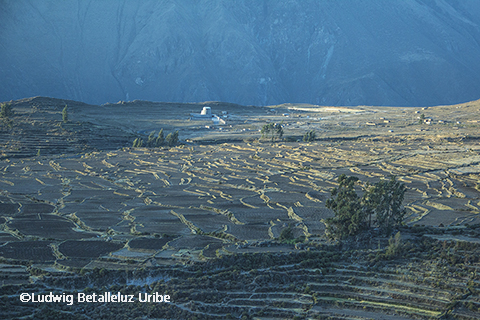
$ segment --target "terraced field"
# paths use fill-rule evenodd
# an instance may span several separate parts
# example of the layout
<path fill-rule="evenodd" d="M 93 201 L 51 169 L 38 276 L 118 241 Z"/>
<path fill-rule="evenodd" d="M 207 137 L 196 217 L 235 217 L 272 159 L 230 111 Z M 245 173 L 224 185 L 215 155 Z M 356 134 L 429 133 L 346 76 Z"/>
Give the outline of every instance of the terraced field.
<path fill-rule="evenodd" d="M 2 295 L 0 308 L 11 318 L 48 318 L 47 314 L 67 317 L 79 307 L 87 309 L 85 319 L 98 316 L 100 311 L 120 317 L 136 310 L 138 317 L 192 319 L 232 318 L 283 319 L 432 319 L 437 318 L 478 319 L 480 305 L 478 248 L 480 227 L 480 158 L 476 123 L 466 122 L 480 116 L 479 103 L 431 108 L 424 111 L 429 117 L 448 118 L 452 123 L 420 124 L 410 119 L 418 110 L 387 108 L 332 108 L 283 105 L 266 108 L 246 107 L 243 115 L 235 105 L 212 103 L 229 116 L 223 130 L 205 128 L 203 122 L 190 120 L 189 116 L 203 105 L 180 105 L 174 112 L 170 104 L 138 102 L 99 106 L 68 102 L 71 113 L 69 123 L 61 123 L 61 111 L 66 102 L 43 98 L 33 98 L 14 103 L 14 128 L 3 127 L 0 173 L 0 244 Z M 404 204 L 408 213 L 402 231 L 402 255 L 387 255 L 388 239 L 372 234 L 351 243 L 330 244 L 325 237 L 325 219 L 334 215 L 324 205 L 340 174 L 357 176 L 363 185 L 394 175 L 408 187 Z M 84 290 L 94 291 L 169 292 L 173 303 L 156 305 L 137 303 L 130 305 L 39 305 L 19 303 L 18 296 L 22 289 L 37 292 Z M 134 138 L 146 136 L 153 128 L 178 129 L 188 141 L 171 148 L 130 148 Z M 281 121 L 289 142 L 260 140 L 259 130 L 266 121 Z M 317 130 L 318 138 L 315 142 L 298 142 L 305 130 Z M 295 241 L 282 242 L 277 239 L 286 228 L 292 228 Z M 376 119 L 376 126 L 362 125 Z M 131 116 L 133 106 L 138 117 Z"/>
<path fill-rule="evenodd" d="M 479 245 L 433 240 L 418 233 L 411 233 L 410 239 L 404 243 L 404 253 L 400 256 L 386 257 L 383 249 L 346 250 L 338 246 L 311 245 L 306 250 L 273 253 L 280 245 L 272 245 L 270 252 L 253 254 L 249 253 L 231 255 L 184 267 L 175 266 L 119 271 L 104 269 L 94 269 L 81 276 L 31 268 L 29 273 L 35 273 L 38 280 L 33 284 L 27 285 L 28 274 L 25 267 L 2 266 L 3 281 L 1 307 L 12 318 L 32 315 L 32 307 L 36 309 L 34 319 L 75 313 L 80 307 L 84 318 L 97 318 L 107 315 L 113 319 L 124 319 L 123 315 L 144 315 L 152 319 L 163 318 L 194 319 L 226 319 L 230 318 L 261 319 L 477 319 L 480 311 L 480 295 L 478 289 Z M 136 295 L 140 292 L 158 292 L 170 295 L 172 302 L 167 304 L 148 304 L 139 302 L 119 304 L 98 303 L 69 305 L 55 304 L 45 308 L 41 303 L 25 305 L 17 300 L 22 289 L 44 295 L 53 290 L 73 295 L 78 291 L 101 294 L 106 288 L 113 292 Z"/>

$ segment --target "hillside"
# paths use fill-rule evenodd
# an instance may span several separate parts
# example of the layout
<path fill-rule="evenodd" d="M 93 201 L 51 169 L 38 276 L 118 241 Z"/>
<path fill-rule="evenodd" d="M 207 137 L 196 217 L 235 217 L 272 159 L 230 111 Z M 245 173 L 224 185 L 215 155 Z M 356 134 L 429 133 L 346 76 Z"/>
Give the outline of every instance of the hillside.
<path fill-rule="evenodd" d="M 9 121 L 0 118 L 0 313 L 4 319 L 239 319 L 262 320 L 301 319 L 370 319 L 383 320 L 442 319 L 477 320 L 480 310 L 480 143 L 480 100 L 456 105 L 417 108 L 399 107 L 338 107 L 302 104 L 286 104 L 263 107 L 246 106 L 217 102 L 191 103 L 160 103 L 141 100 L 100 105 L 43 97 L 36 97 L 13 101 Z M 406 187 L 404 225 L 395 230 L 395 240 L 371 228 L 354 239 L 333 243 L 326 236 L 327 219 L 334 215 L 325 205 L 342 174 L 359 178 L 358 187 L 372 185 L 394 174 Z M 133 139 L 144 139 L 162 129 L 165 134 L 178 130 L 181 143 L 174 146 L 132 147 Z M 106 292 L 135 295 L 134 303 L 81 302 L 78 295 L 102 295 Z M 52 291 L 72 298 L 72 302 L 43 303 L 19 300 L 22 293 L 48 296 Z M 267 123 L 282 123 L 284 140 L 261 137 L 261 129 Z M 223 117 L 225 124 L 190 116 L 206 106 Z M 170 303 L 144 302 L 146 294 L 170 295 Z M 302 142 L 303 133 L 316 131 L 315 141 Z M 62 110 L 68 104 L 68 121 L 63 121 Z"/>
<path fill-rule="evenodd" d="M 401 1 L 278 1 L 167 0 L 159 1 L 85 1 L 81 0 L 55 1 L 4 0 L 0 2 L 0 19 L 2 26 L 0 33 L 0 98 L 7 100 L 39 95 L 78 100 L 96 104 L 137 99 L 157 101 L 190 102 L 215 100 L 250 105 L 263 105 L 300 102 L 327 105 L 371 105 L 426 106 L 457 103 L 477 99 L 480 80 L 480 1 L 415 0 Z"/>

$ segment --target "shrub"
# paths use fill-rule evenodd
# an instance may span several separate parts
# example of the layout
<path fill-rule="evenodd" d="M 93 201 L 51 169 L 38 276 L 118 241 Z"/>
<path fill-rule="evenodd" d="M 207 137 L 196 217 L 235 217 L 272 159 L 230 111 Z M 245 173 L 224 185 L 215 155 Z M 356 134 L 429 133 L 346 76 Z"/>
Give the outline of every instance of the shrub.
<path fill-rule="evenodd" d="M 287 241 L 292 240 L 294 239 L 293 228 L 293 227 L 290 223 L 287 228 L 284 228 L 281 232 L 280 237 L 279 235 L 279 240 L 283 241 Z"/>
<path fill-rule="evenodd" d="M 403 246 L 401 240 L 401 233 L 399 232 L 398 231 L 394 238 L 390 236 L 389 243 L 389 244 L 386 250 L 385 257 L 388 259 L 396 257 L 403 251 Z"/>

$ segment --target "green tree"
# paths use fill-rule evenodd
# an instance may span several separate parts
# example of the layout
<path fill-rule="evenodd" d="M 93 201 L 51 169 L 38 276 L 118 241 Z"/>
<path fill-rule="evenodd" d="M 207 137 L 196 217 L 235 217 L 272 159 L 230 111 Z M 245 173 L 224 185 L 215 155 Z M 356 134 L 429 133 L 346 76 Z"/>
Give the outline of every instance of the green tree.
<path fill-rule="evenodd" d="M 284 134 L 283 127 L 281 123 L 275 123 L 274 126 L 275 135 L 280 139 L 282 139 Z"/>
<path fill-rule="evenodd" d="M 166 136 L 165 140 L 166 144 L 170 146 L 174 144 L 172 144 L 173 138 L 173 137 L 172 133 L 170 133 Z"/>
<path fill-rule="evenodd" d="M 326 203 L 326 207 L 334 211 L 335 216 L 326 220 L 327 228 L 327 233 L 334 238 L 341 239 L 356 235 L 365 230 L 372 227 L 377 226 L 382 233 L 389 235 L 396 228 L 402 224 L 406 213 L 405 209 L 401 207 L 406 190 L 406 188 L 404 184 L 396 180 L 395 176 L 391 176 L 389 180 L 382 180 L 372 186 L 368 186 L 364 190 L 363 196 L 360 199 L 354 189 L 355 182 L 359 179 L 355 177 L 348 177 L 343 173 L 338 179 L 339 186 L 331 191 L 331 197 Z M 371 221 L 374 216 L 375 220 Z"/>
<path fill-rule="evenodd" d="M 68 107 L 66 104 L 62 111 L 62 119 L 64 123 L 67 123 L 68 121 Z"/>
<path fill-rule="evenodd" d="M 173 132 L 175 133 L 170 133 L 166 136 L 165 141 L 168 146 L 173 146 L 177 144 L 178 143 L 178 139 L 179 133 L 178 131 Z"/>
<path fill-rule="evenodd" d="M 155 145 L 155 131 L 152 131 L 148 137 L 146 144 L 147 147 L 154 147 Z"/>
<path fill-rule="evenodd" d="M 306 132 L 303 137 L 303 141 L 306 142 L 310 142 L 315 140 L 316 138 L 316 134 L 315 130 L 311 130 L 307 132 Z"/>
<path fill-rule="evenodd" d="M 162 146 L 165 142 L 164 132 L 163 127 L 159 132 L 157 137 L 156 140 L 156 145 L 157 147 Z"/>
<path fill-rule="evenodd" d="M 0 109 L 0 118 L 3 119 L 3 123 L 6 127 L 11 128 L 13 127 L 13 121 L 9 118 L 12 117 L 14 114 L 14 112 L 10 103 L 2 103 Z"/>
<path fill-rule="evenodd" d="M 0 118 L 9 118 L 13 116 L 14 114 L 13 110 L 12 109 L 12 105 L 9 103 L 2 103 L 0 109 Z"/>
<path fill-rule="evenodd" d="M 143 146 L 143 139 L 139 138 L 136 138 L 133 143 L 132 147 L 137 148 L 139 148 Z"/>
<path fill-rule="evenodd" d="M 267 138 L 270 132 L 271 128 L 270 124 L 267 124 L 263 125 L 261 130 L 262 138 Z"/>
<path fill-rule="evenodd" d="M 363 202 L 366 208 L 366 210 L 370 215 L 374 214 L 377 226 L 379 227 L 380 231 L 386 234 L 390 234 L 393 229 L 401 225 L 406 213 L 405 209 L 401 207 L 406 190 L 406 188 L 404 184 L 396 180 L 396 176 L 391 176 L 389 180 L 382 180 L 377 183 L 371 188 L 365 192 Z"/>
<path fill-rule="evenodd" d="M 265 139 L 271 138 L 272 142 L 277 138 L 282 139 L 284 134 L 284 132 L 283 127 L 281 123 L 268 123 L 263 126 L 261 130 L 262 138 L 267 138 Z"/>
<path fill-rule="evenodd" d="M 420 115 L 419 124 L 422 124 L 423 123 L 425 118 L 425 114 L 423 113 Z"/>
<path fill-rule="evenodd" d="M 179 132 L 177 129 L 173 134 L 173 142 L 175 146 L 178 143 L 179 139 Z"/>
<path fill-rule="evenodd" d="M 326 207 L 334 211 L 335 216 L 326 220 L 327 232 L 331 237 L 338 239 L 343 239 L 357 235 L 366 228 L 366 218 L 365 211 L 362 206 L 361 200 L 358 196 L 354 189 L 355 182 L 359 179 L 355 177 L 347 177 L 344 173 L 338 177 L 339 186 L 331 191 L 332 197 L 326 201 Z"/>

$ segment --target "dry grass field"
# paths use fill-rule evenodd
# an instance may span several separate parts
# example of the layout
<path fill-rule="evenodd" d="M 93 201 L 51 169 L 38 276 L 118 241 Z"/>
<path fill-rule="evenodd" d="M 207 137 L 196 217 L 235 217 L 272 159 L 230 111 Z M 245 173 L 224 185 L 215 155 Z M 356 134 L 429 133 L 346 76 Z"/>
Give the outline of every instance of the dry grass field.
<path fill-rule="evenodd" d="M 60 304 L 33 308 L 17 300 L 23 287 L 31 291 L 100 289 L 117 290 L 111 286 L 121 283 L 133 291 L 161 289 L 172 292 L 173 303 L 152 308 L 137 304 L 138 318 L 221 319 L 226 317 L 252 319 L 422 319 L 439 318 L 478 319 L 480 307 L 478 262 L 480 223 L 480 102 L 425 108 L 359 107 L 327 107 L 291 104 L 265 107 L 243 106 L 215 102 L 199 104 L 158 103 L 139 101 L 93 106 L 76 102 L 37 97 L 13 102 L 13 127 L 0 127 L 0 275 L 3 287 L 0 309 L 11 318 L 49 318 L 49 312 L 60 317 L 74 311 Z M 394 175 L 407 186 L 404 204 L 407 211 L 402 239 L 409 251 L 403 258 L 382 259 L 389 238 L 370 239 L 361 246 L 332 244 L 325 237 L 325 219 L 334 216 L 325 204 L 339 174 L 356 175 L 364 185 Z M 162 128 L 168 133 L 178 130 L 181 144 L 173 147 L 133 148 L 132 141 Z M 260 130 L 267 122 L 282 123 L 286 139 L 273 141 L 261 138 Z M 205 105 L 226 121 L 219 125 L 206 120 L 196 120 L 189 115 L 200 112 Z M 88 317 L 95 318 L 99 310 L 114 312 L 120 319 L 123 311 L 130 313 L 132 306 L 115 306 L 120 312 L 85 305 Z M 295 239 L 308 239 L 296 245 L 277 241 L 282 231 L 292 226 Z M 316 130 L 316 141 L 303 142 L 302 137 L 308 130 Z M 63 124 L 61 111 L 68 104 L 69 122 Z"/>

